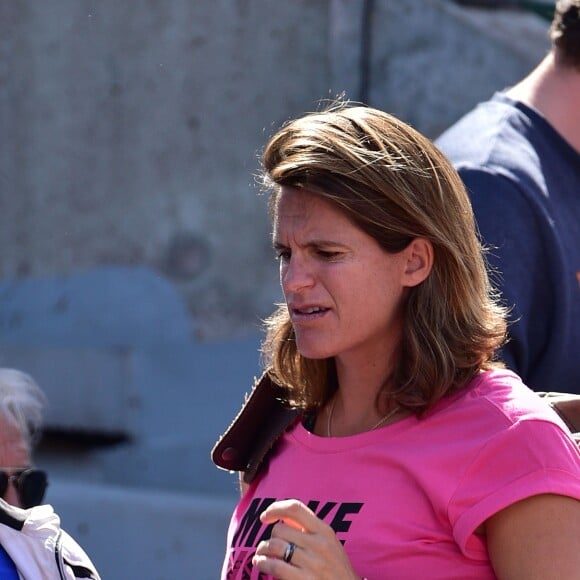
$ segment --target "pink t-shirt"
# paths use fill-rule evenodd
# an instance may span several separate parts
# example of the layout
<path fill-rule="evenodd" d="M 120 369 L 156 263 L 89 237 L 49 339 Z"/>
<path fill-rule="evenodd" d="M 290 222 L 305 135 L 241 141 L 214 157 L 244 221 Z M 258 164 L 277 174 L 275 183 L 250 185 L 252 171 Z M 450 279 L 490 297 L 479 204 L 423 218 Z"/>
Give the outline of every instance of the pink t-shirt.
<path fill-rule="evenodd" d="M 269 536 L 271 528 L 259 522 L 259 514 L 274 501 L 291 498 L 300 499 L 334 529 L 358 574 L 372 580 L 388 578 L 471 579 L 495 579 L 487 553 L 485 539 L 474 533 L 477 527 L 498 511 L 521 499 L 541 493 L 555 493 L 580 499 L 580 454 L 567 429 L 554 412 L 510 371 L 489 371 L 478 376 L 466 390 L 439 403 L 421 420 L 413 416 L 379 429 L 348 437 L 330 438 L 316 436 L 297 423 L 286 432 L 277 445 L 267 467 L 252 484 L 234 511 L 228 533 L 228 548 L 222 571 L 222 579 L 247 579 L 267 578 L 252 567 L 251 558 L 258 543 Z"/>

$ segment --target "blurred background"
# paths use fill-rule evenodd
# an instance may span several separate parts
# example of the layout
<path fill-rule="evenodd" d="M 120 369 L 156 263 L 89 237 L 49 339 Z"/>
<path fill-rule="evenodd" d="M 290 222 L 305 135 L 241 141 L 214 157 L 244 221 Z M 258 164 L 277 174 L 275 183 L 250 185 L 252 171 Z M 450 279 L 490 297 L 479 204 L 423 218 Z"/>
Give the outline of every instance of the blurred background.
<path fill-rule="evenodd" d="M 240 407 L 260 369 L 260 323 L 280 297 L 265 205 L 256 182 L 260 149 L 281 123 L 341 94 L 393 113 L 433 139 L 472 106 L 525 75 L 548 50 L 547 32 L 553 1 L 349 0 L 0 0 L 0 366 L 18 368 L 34 376 L 49 398 L 45 433 L 35 461 L 51 475 L 47 499 L 61 516 L 63 526 L 86 550 L 105 579 L 130 578 L 153 580 L 181 577 L 209 580 L 219 577 L 228 522 L 238 494 L 235 476 L 212 466 L 209 450 Z"/>

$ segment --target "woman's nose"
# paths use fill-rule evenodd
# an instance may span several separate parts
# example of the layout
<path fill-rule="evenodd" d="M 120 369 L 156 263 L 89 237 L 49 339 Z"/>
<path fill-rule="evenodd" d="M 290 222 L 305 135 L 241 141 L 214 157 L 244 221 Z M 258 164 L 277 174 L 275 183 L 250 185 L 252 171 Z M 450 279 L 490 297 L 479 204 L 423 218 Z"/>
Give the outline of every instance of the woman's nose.
<path fill-rule="evenodd" d="M 313 273 L 304 259 L 297 257 L 294 253 L 287 263 L 281 265 L 281 270 L 280 274 L 282 289 L 285 294 L 298 292 L 305 288 L 311 287 L 314 283 L 314 278 Z"/>

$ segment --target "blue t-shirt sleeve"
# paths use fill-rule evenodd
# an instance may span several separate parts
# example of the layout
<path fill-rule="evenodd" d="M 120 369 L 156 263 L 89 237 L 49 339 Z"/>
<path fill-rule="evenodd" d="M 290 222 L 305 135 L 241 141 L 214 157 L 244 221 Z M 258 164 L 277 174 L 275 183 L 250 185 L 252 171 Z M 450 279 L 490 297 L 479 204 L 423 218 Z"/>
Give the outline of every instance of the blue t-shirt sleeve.
<path fill-rule="evenodd" d="M 0 579 L 5 580 L 19 580 L 19 576 L 15 565 L 13 561 L 2 546 L 0 546 Z"/>
<path fill-rule="evenodd" d="M 531 371 L 530 366 L 545 347 L 544 341 L 550 334 L 551 306 L 554 301 L 550 279 L 549 242 L 550 232 L 546 228 L 547 220 L 543 219 L 540 208 L 533 206 L 518 183 L 504 175 L 483 169 L 463 167 L 458 170 L 469 193 L 477 224 L 483 243 L 488 249 L 486 257 L 490 266 L 492 283 L 501 293 L 503 304 L 510 308 L 509 329 L 510 340 L 502 350 L 501 357 L 512 370 L 525 377 Z"/>

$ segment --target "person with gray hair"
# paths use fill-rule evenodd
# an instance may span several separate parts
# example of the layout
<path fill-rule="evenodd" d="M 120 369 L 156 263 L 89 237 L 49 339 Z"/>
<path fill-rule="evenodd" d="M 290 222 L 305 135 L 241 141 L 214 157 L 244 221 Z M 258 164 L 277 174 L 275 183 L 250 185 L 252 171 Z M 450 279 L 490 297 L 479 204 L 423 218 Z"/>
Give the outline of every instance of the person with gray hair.
<path fill-rule="evenodd" d="M 33 378 L 20 370 L 8 368 L 0 368 L 0 497 L 12 505 L 24 508 L 29 508 L 42 502 L 47 486 L 47 476 L 44 470 L 32 468 L 32 454 L 41 432 L 43 421 L 43 413 L 46 403 L 46 397 Z"/>
<path fill-rule="evenodd" d="M 43 426 L 43 414 L 47 401 L 43 392 L 31 376 L 19 370 L 10 368 L 0 368 L 0 578 L 4 580 L 18 580 L 22 578 L 33 578 L 39 580 L 75 580 L 79 579 L 100 580 L 98 572 L 82 548 L 60 525 L 60 518 L 50 505 L 42 505 L 47 485 L 47 476 L 45 471 L 33 467 L 32 455 Z"/>

